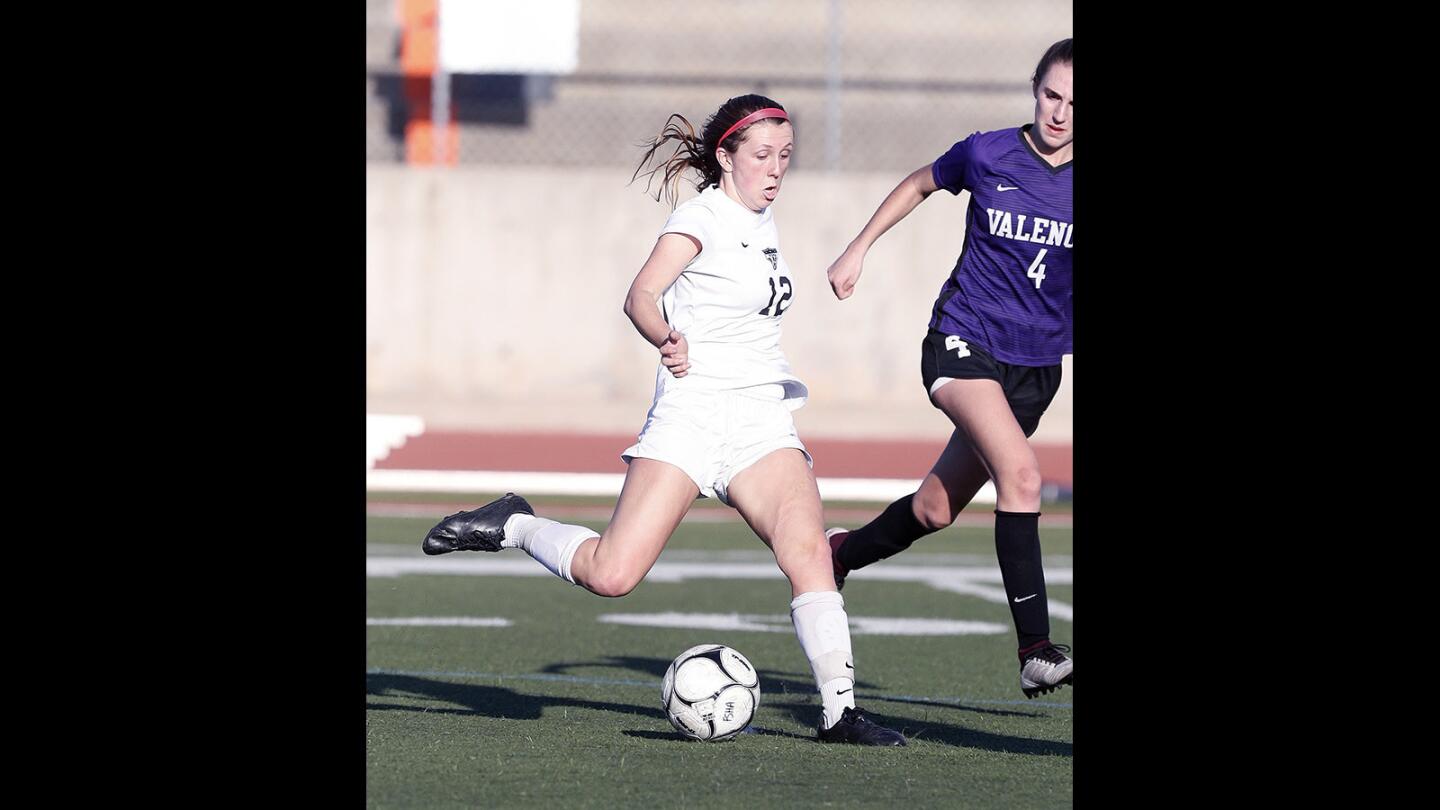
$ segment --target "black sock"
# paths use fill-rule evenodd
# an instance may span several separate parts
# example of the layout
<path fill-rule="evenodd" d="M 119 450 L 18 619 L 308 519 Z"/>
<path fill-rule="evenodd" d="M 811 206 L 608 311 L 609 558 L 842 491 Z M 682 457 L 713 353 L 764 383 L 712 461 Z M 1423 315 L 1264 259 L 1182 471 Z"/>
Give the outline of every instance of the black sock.
<path fill-rule="evenodd" d="M 1010 608 L 1017 633 L 1019 648 L 1023 650 L 1049 640 L 1048 600 L 1045 589 L 1038 529 L 1039 512 L 1005 512 L 997 509 L 995 529 L 996 551 Z"/>
<path fill-rule="evenodd" d="M 935 531 L 924 526 L 914 515 L 912 508 L 913 494 L 891 503 L 879 516 L 864 526 L 849 533 L 836 555 L 840 564 L 851 571 L 889 557 L 906 549 L 916 540 Z"/>

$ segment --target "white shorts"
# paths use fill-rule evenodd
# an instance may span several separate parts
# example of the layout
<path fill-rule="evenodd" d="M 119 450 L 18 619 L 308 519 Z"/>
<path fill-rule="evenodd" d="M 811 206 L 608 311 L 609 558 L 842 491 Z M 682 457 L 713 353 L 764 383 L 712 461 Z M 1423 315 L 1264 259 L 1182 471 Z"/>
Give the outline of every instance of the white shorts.
<path fill-rule="evenodd" d="M 654 402 L 637 442 L 622 453 L 621 458 L 628 464 L 633 458 L 648 458 L 666 462 L 680 468 L 695 482 L 702 497 L 715 497 L 729 506 L 728 488 L 734 477 L 769 453 L 779 449 L 792 448 L 800 450 L 813 468 L 813 460 L 797 435 L 791 410 L 784 402 L 782 389 L 778 385 L 728 391 L 668 390 Z"/>

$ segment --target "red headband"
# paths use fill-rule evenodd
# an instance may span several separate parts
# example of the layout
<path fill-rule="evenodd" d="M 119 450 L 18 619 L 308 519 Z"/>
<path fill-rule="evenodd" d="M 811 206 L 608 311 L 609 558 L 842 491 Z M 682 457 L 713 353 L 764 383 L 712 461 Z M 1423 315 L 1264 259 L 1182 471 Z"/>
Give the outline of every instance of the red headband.
<path fill-rule="evenodd" d="M 738 129 L 757 120 L 768 118 L 777 118 L 788 120 L 788 116 L 784 110 L 777 108 L 764 108 L 751 113 L 742 118 L 725 131 L 716 143 L 720 146 L 726 138 Z"/>

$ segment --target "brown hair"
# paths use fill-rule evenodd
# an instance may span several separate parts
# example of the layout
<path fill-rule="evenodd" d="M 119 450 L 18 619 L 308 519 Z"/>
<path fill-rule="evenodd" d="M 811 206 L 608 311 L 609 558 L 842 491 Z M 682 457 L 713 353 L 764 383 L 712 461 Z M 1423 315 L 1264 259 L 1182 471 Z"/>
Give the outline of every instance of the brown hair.
<path fill-rule="evenodd" d="M 761 122 L 786 120 L 772 117 L 757 120 L 733 132 L 721 143 L 718 139 L 733 125 L 749 114 L 767 108 L 784 109 L 777 101 L 757 94 L 747 94 L 729 99 L 706 121 L 701 134 L 697 137 L 694 127 L 682 114 L 672 114 L 656 138 L 640 145 L 648 149 L 632 177 L 633 183 L 658 150 L 671 140 L 677 141 L 674 152 L 647 173 L 647 194 L 655 174 L 663 171 L 662 187 L 655 192 L 657 202 L 663 191 L 673 208 L 677 199 L 680 177 L 688 169 L 694 168 L 700 175 L 695 188 L 702 191 L 709 186 L 717 185 L 723 172 L 715 156 L 715 150 L 720 147 L 733 154 L 745 139 L 745 134 L 751 126 Z"/>
<path fill-rule="evenodd" d="M 1053 44 L 1042 57 L 1032 77 L 1032 94 L 1038 92 L 1038 85 L 1052 64 L 1059 62 L 1073 65 L 1073 38 L 1067 38 Z"/>

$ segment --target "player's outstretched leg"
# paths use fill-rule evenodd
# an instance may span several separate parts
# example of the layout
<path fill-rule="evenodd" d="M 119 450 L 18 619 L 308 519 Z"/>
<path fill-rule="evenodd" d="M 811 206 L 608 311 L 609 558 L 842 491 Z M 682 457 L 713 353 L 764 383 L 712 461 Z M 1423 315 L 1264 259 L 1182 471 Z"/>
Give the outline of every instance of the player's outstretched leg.
<path fill-rule="evenodd" d="M 505 539 L 504 529 L 507 519 L 516 514 L 534 515 L 533 510 L 525 499 L 513 493 L 508 493 L 501 498 L 474 510 L 458 512 L 447 517 L 435 525 L 425 536 L 422 547 L 426 554 L 435 555 L 462 550 L 495 552 L 500 550 Z"/>
<path fill-rule="evenodd" d="M 1073 684 L 1073 663 L 1069 657 L 1064 654 L 1071 650 L 1067 645 L 1055 645 L 1047 640 L 1020 652 L 1021 665 L 1021 682 L 1022 690 L 1027 698 L 1033 698 L 1037 695 L 1049 693 L 1062 685 Z"/>
<path fill-rule="evenodd" d="M 850 530 L 835 527 L 825 532 L 830 545 L 837 589 L 842 588 L 846 576 L 851 572 L 904 551 L 919 539 L 950 525 L 989 479 L 989 473 L 965 434 L 957 429 L 953 433 L 946 447 L 916 492 L 892 503 L 877 517 L 861 528 Z"/>

